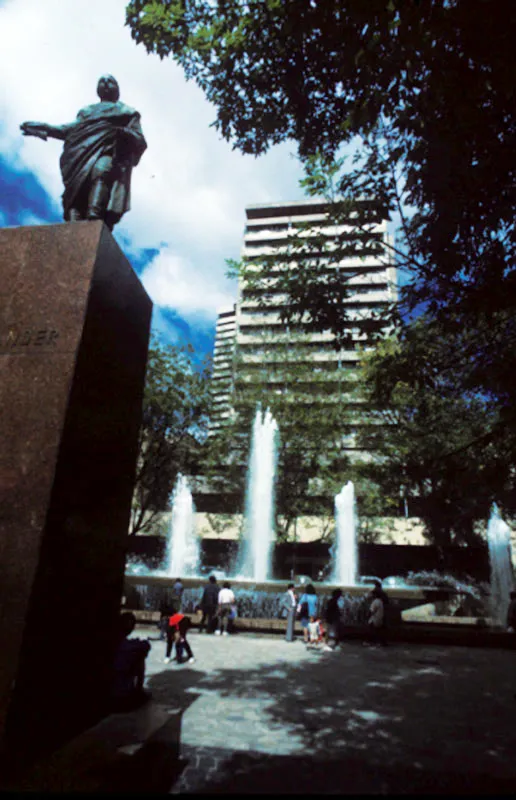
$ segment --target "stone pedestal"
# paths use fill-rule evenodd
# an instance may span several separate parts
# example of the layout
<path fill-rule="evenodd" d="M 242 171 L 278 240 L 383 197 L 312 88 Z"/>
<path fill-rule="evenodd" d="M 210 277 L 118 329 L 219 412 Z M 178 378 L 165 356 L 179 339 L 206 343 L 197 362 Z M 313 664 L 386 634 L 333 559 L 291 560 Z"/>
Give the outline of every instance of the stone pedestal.
<path fill-rule="evenodd" d="M 3 753 L 26 758 L 51 749 L 98 719 L 105 710 L 120 602 L 131 500 L 133 489 L 152 304 L 122 252 L 102 222 L 89 222 L 0 230 L 0 530 L 0 743 Z"/>

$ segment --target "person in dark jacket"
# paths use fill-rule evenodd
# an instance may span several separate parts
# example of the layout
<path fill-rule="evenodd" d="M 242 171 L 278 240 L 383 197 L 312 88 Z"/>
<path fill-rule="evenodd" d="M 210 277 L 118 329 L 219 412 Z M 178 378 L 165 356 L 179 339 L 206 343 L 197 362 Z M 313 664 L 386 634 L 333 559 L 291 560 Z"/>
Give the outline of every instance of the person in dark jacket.
<path fill-rule="evenodd" d="M 172 599 L 173 607 L 176 612 L 181 613 L 183 600 L 184 587 L 179 577 L 178 577 L 174 583 L 172 589 Z"/>
<path fill-rule="evenodd" d="M 510 602 L 508 607 L 507 618 L 506 625 L 507 623 L 507 630 L 512 633 L 516 633 L 516 591 L 510 591 Z"/>
<path fill-rule="evenodd" d="M 213 633 L 216 626 L 216 616 L 218 601 L 219 588 L 217 584 L 215 576 L 211 575 L 208 583 L 205 587 L 201 601 L 200 606 L 202 613 L 202 618 L 198 628 L 201 633 L 206 626 L 206 633 Z"/>
<path fill-rule="evenodd" d="M 379 581 L 374 581 L 374 587 L 370 595 L 371 603 L 368 622 L 369 639 L 371 644 L 376 647 L 380 645 L 387 646 L 386 636 L 387 622 L 387 609 L 389 600 Z"/>
<path fill-rule="evenodd" d="M 150 693 L 144 690 L 145 660 L 151 648 L 150 643 L 146 640 L 130 637 L 135 627 L 136 621 L 135 615 L 131 612 L 124 612 L 119 619 L 119 638 L 113 668 L 112 703 L 114 711 L 129 711 L 138 707 L 150 699 Z"/>
<path fill-rule="evenodd" d="M 325 650 L 327 651 L 334 650 L 339 640 L 340 614 L 339 600 L 342 596 L 342 589 L 334 589 L 326 609 L 325 618 L 327 624 L 326 628 L 325 643 Z M 332 640 L 333 645 L 329 644 Z"/>
<path fill-rule="evenodd" d="M 158 627 L 160 631 L 160 635 L 159 639 L 163 641 L 166 640 L 169 621 L 170 616 L 176 611 L 174 605 L 166 596 L 161 600 L 159 609 L 160 613 L 160 620 L 158 624 Z"/>

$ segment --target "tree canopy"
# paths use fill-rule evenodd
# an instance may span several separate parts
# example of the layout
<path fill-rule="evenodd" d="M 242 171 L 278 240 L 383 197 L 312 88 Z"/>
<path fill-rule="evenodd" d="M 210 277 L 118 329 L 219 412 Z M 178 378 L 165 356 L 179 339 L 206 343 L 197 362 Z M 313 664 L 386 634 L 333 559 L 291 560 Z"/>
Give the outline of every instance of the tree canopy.
<path fill-rule="evenodd" d="M 212 479 L 222 474 L 234 493 L 240 495 L 243 507 L 247 464 L 250 450 L 252 425 L 257 406 L 269 409 L 279 426 L 278 463 L 276 486 L 276 521 L 279 541 L 291 539 L 296 520 L 303 515 L 332 515 L 332 498 L 342 487 L 349 461 L 342 451 L 342 439 L 349 432 L 351 415 L 344 407 L 353 395 L 355 382 L 347 370 L 334 370 L 333 378 L 326 367 L 323 374 L 303 358 L 302 348 L 287 340 L 282 348 L 276 343 L 273 363 L 265 362 L 247 371 L 241 362 L 235 365 L 236 380 L 233 396 L 234 417 L 218 435 L 209 438 L 204 467 Z M 263 346 L 267 347 L 268 337 L 262 336 Z"/>
<path fill-rule="evenodd" d="M 443 336 L 439 324 L 422 316 L 381 343 L 376 350 L 364 356 L 363 379 L 366 395 L 377 424 L 362 430 L 361 439 L 363 446 L 374 450 L 380 458 L 369 466 L 369 474 L 380 486 L 385 495 L 393 497 L 400 494 L 408 501 L 412 513 L 423 518 L 428 537 L 437 545 L 471 544 L 478 540 L 477 522 L 488 518 L 491 505 L 496 499 L 509 514 L 515 511 L 514 493 L 515 485 L 513 438 L 508 436 L 503 416 L 487 395 L 465 390 L 472 365 L 468 357 L 468 343 L 471 333 L 467 331 L 457 333 L 453 341 Z"/>
<path fill-rule="evenodd" d="M 342 145 L 361 137 L 360 161 L 333 184 L 350 203 L 362 195 L 372 196 L 386 215 L 401 213 L 398 249 L 415 276 L 411 298 L 413 306 L 422 301 L 446 313 L 451 306 L 471 316 L 514 307 L 516 295 L 515 169 L 516 165 L 515 73 L 516 6 L 484 0 L 367 0 L 295 0 L 132 0 L 127 7 L 127 21 L 134 40 L 161 57 L 170 55 L 184 68 L 186 76 L 196 80 L 216 109 L 215 125 L 222 135 L 242 151 L 258 155 L 282 140 L 295 140 L 308 167 L 309 191 L 321 191 L 321 169 L 313 169 L 313 158 L 331 164 Z M 315 318 L 321 306 L 328 308 L 325 296 L 311 300 L 301 286 L 298 294 Z M 341 320 L 328 313 L 328 325 L 341 325 Z"/>
<path fill-rule="evenodd" d="M 197 468 L 201 446 L 206 434 L 208 398 L 208 364 L 196 369 L 191 346 L 164 345 L 153 338 L 148 356 L 136 478 L 131 517 L 130 533 L 134 534 L 150 529 L 159 514 L 167 509 L 173 487 L 178 473 L 190 473 Z"/>
<path fill-rule="evenodd" d="M 161 57 L 172 56 L 199 85 L 216 109 L 215 127 L 241 152 L 259 155 L 278 142 L 295 141 L 306 169 L 305 188 L 311 196 L 324 196 L 330 203 L 330 221 L 353 223 L 334 249 L 291 238 L 289 255 L 300 267 L 274 274 L 277 286 L 289 296 L 283 319 L 307 319 L 316 330 L 332 330 L 340 347 L 349 326 L 343 301 L 348 295 L 338 261 L 358 249 L 374 252 L 371 224 L 384 216 L 397 227 L 395 239 L 387 244 L 393 259 L 406 276 L 400 306 L 405 319 L 425 312 L 425 320 L 413 327 L 397 318 L 398 340 L 387 342 L 370 365 L 373 396 L 384 419 L 390 403 L 397 415 L 397 426 L 378 426 L 376 444 L 396 468 L 395 452 L 420 497 L 440 517 L 427 522 L 440 537 L 470 537 L 472 517 L 497 493 L 510 486 L 516 455 L 516 183 L 516 92 L 515 75 L 516 5 L 488 0 L 294 0 L 130 0 L 126 18 L 134 40 Z M 239 266 L 251 292 L 256 263 Z M 464 524 L 449 527 L 453 505 L 462 507 Z M 264 258 L 260 280 L 269 280 L 276 265 Z M 344 145 L 357 146 L 354 158 L 343 157 Z M 319 266 L 332 265 L 321 282 Z M 374 432 L 368 430 L 369 446 L 374 447 Z"/>

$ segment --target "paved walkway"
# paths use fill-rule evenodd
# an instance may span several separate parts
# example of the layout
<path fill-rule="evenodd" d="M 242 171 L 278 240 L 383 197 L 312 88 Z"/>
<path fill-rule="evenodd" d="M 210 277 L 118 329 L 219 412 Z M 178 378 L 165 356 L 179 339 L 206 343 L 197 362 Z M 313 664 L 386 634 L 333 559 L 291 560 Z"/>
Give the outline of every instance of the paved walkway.
<path fill-rule="evenodd" d="M 230 793 L 397 793 L 450 792 L 454 794 L 508 794 L 516 792 L 515 652 L 502 650 L 396 644 L 383 649 L 364 648 L 359 642 L 345 642 L 337 653 L 311 652 L 299 641 L 289 644 L 279 637 L 251 634 L 220 637 L 193 632 L 189 637 L 196 659 L 194 664 L 163 664 L 165 644 L 154 640 L 147 662 L 147 684 L 153 695 L 153 705 L 170 718 L 154 745 L 164 747 L 172 738 L 179 739 L 180 771 L 169 775 L 166 790 L 177 794 L 197 792 Z M 136 635 L 157 638 L 156 628 L 138 628 Z"/>

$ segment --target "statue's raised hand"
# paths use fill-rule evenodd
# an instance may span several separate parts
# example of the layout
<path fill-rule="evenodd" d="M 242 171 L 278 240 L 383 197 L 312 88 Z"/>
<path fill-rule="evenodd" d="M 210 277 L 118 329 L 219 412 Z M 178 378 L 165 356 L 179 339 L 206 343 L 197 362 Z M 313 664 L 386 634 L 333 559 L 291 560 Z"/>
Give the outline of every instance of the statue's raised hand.
<path fill-rule="evenodd" d="M 32 122 L 25 122 L 20 125 L 23 135 L 28 136 L 35 136 L 44 140 L 47 140 L 48 135 L 49 131 L 49 127 L 46 123 Z"/>

